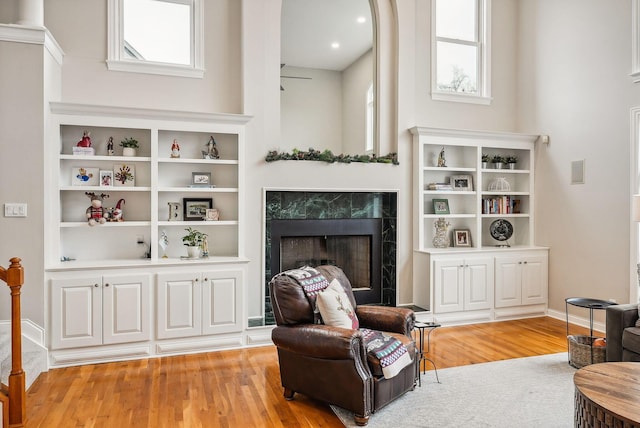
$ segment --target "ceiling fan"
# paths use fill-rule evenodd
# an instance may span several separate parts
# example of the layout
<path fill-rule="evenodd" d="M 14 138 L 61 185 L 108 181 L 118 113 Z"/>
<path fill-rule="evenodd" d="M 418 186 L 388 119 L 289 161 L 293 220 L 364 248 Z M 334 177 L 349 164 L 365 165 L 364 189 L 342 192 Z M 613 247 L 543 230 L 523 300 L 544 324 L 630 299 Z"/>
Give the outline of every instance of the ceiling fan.
<path fill-rule="evenodd" d="M 308 80 L 312 80 L 312 78 L 310 77 L 292 76 L 282 75 L 281 73 L 281 78 L 300 79 Z M 281 63 L 280 66 L 281 71 L 282 69 L 286 64 L 285 63 Z M 282 85 L 280 85 L 280 90 L 283 91 L 284 91 L 284 89 Z"/>

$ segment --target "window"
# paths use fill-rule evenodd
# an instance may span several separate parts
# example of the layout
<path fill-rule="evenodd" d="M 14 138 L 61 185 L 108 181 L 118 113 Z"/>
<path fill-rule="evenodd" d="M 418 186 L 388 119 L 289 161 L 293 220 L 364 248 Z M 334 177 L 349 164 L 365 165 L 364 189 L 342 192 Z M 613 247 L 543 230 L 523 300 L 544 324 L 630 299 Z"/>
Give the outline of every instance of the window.
<path fill-rule="evenodd" d="M 109 44 L 107 66 L 111 70 L 192 77 L 202 77 L 204 73 L 203 65 L 202 0 L 109 0 L 109 31 L 108 40 Z"/>
<path fill-rule="evenodd" d="M 374 124 L 375 126 L 374 117 L 374 97 L 373 84 L 371 84 L 367 90 L 366 99 L 366 145 L 365 149 L 367 153 L 374 152 Z"/>
<path fill-rule="evenodd" d="M 433 0 L 432 5 L 432 99 L 487 104 L 490 104 L 490 78 L 489 73 L 490 55 L 489 38 L 490 26 L 490 0 Z"/>

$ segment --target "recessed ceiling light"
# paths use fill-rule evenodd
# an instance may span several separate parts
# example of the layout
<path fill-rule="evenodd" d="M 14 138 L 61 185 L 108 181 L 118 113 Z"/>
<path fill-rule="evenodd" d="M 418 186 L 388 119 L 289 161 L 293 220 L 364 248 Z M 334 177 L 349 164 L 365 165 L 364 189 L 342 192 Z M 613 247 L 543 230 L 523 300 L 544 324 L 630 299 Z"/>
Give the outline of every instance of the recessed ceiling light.
<path fill-rule="evenodd" d="M 361 16 L 357 18 L 357 22 L 362 24 L 366 22 L 366 18 L 363 16 Z"/>
<path fill-rule="evenodd" d="M 338 49 L 340 47 L 340 43 L 338 42 L 333 42 L 331 45 L 332 48 L 334 49 Z"/>

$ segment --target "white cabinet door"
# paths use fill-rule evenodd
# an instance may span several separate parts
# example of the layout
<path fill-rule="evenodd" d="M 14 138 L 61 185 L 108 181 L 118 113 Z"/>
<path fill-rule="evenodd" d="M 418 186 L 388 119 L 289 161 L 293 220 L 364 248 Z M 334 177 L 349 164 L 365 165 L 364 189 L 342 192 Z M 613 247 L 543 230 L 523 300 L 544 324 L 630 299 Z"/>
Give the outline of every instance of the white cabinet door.
<path fill-rule="evenodd" d="M 502 307 L 516 306 L 521 305 L 522 297 L 521 274 L 522 258 L 515 256 L 497 256 L 495 259 L 495 307 L 499 308 Z"/>
<path fill-rule="evenodd" d="M 103 277 L 103 343 L 108 344 L 150 340 L 150 275 L 111 275 Z"/>
<path fill-rule="evenodd" d="M 51 345 L 52 349 L 58 349 L 98 345 L 102 344 L 102 278 L 98 276 L 86 278 L 51 280 L 51 294 L 52 338 Z"/>
<path fill-rule="evenodd" d="M 161 339 L 193 336 L 200 335 L 202 330 L 202 314 L 201 310 L 202 304 L 201 300 L 202 294 L 201 277 L 200 273 L 176 273 L 174 274 L 159 274 L 157 292 L 157 336 Z"/>
<path fill-rule="evenodd" d="M 493 259 L 490 257 L 470 258 L 464 260 L 464 310 L 477 310 L 490 309 L 493 304 L 493 290 L 494 278 Z"/>
<path fill-rule="evenodd" d="M 460 259 L 447 259 L 443 260 L 434 260 L 434 309 L 435 313 L 441 313 L 462 311 L 464 308 L 463 291 L 464 281 L 463 273 L 464 265 L 464 260 Z"/>
<path fill-rule="evenodd" d="M 496 262 L 496 295 L 495 304 L 496 308 L 525 305 L 544 304 L 547 302 L 548 288 L 548 260 L 546 255 L 531 255 L 513 256 L 499 256 L 495 258 Z"/>
<path fill-rule="evenodd" d="M 203 273 L 202 303 L 203 325 L 203 334 L 215 334 L 241 331 L 243 326 L 242 313 L 242 271 L 233 270 L 231 271 L 211 271 Z"/>
<path fill-rule="evenodd" d="M 524 259 L 522 266 L 522 305 L 537 304 L 543 304 L 547 302 L 548 286 L 548 262 L 546 257 L 540 256 L 530 256 Z"/>

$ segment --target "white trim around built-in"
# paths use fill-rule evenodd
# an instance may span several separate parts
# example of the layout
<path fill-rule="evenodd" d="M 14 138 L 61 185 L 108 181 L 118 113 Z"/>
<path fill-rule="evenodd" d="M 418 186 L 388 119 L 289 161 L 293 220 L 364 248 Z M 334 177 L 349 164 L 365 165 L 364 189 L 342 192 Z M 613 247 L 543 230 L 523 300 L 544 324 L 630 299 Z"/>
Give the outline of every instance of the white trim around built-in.
<path fill-rule="evenodd" d="M 640 106 L 631 109 L 630 121 L 631 127 L 630 137 L 631 165 L 630 164 L 631 177 L 629 201 L 630 203 L 629 215 L 630 227 L 630 259 L 629 263 L 630 287 L 629 302 L 638 302 L 639 297 L 639 278 L 638 265 L 640 262 L 640 223 L 635 222 L 633 218 L 633 204 L 631 203 L 634 194 L 640 194 Z"/>

